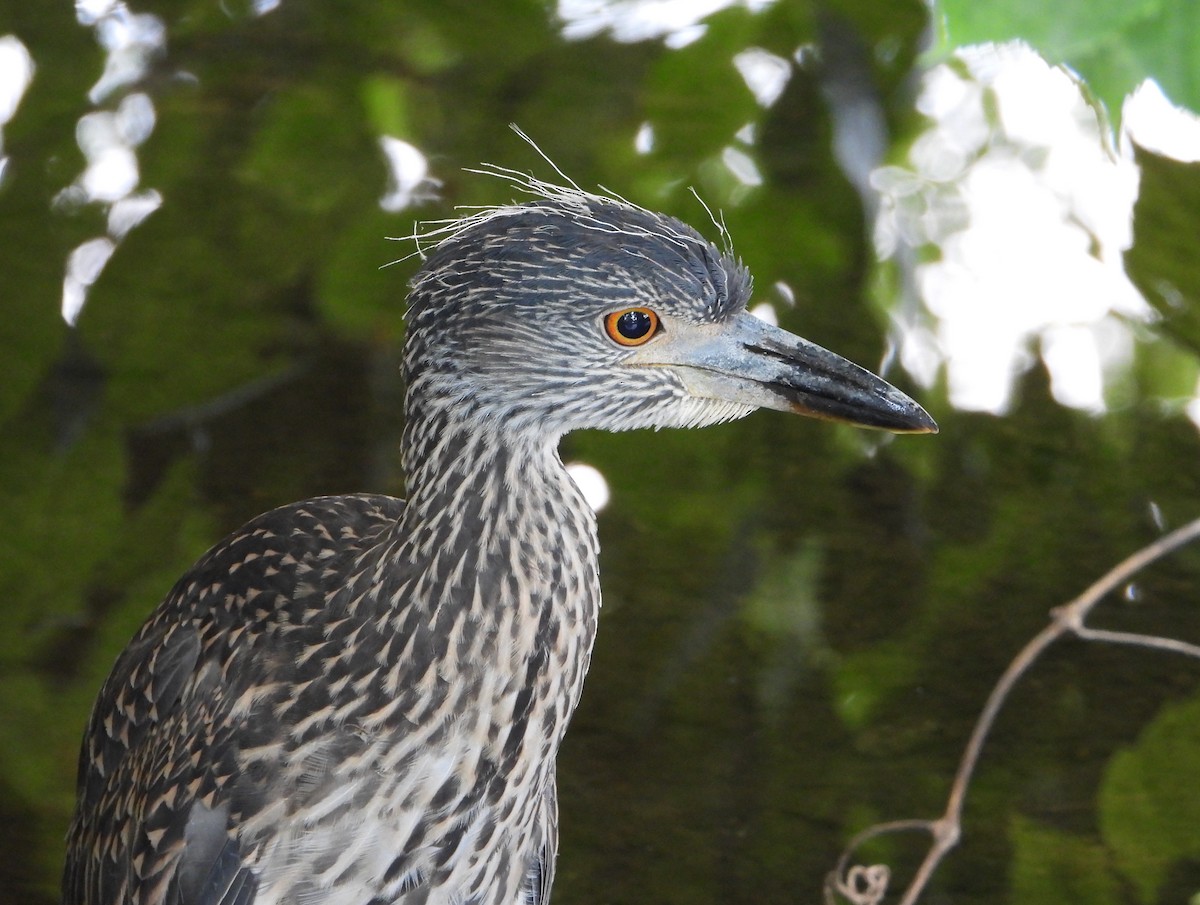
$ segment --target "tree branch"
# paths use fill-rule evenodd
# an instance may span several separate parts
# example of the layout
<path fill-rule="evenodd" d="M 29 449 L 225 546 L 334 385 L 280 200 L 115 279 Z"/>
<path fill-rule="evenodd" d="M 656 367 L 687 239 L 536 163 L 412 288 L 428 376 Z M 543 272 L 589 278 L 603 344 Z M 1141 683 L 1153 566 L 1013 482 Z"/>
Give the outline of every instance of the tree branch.
<path fill-rule="evenodd" d="M 1051 611 L 1051 622 L 1026 644 L 1006 669 L 993 688 L 969 738 L 954 779 L 943 815 L 935 820 L 905 820 L 875 825 L 855 835 L 824 883 L 825 900 L 832 905 L 840 896 L 854 905 L 878 905 L 885 897 L 890 872 L 886 865 L 850 866 L 854 854 L 865 842 L 882 835 L 918 830 L 931 834 L 932 844 L 900 900 L 900 905 L 914 905 L 945 855 L 957 844 L 961 835 L 961 817 L 966 795 L 984 743 L 1012 688 L 1049 646 L 1068 634 L 1087 641 L 1137 646 L 1200 658 L 1200 646 L 1170 638 L 1090 628 L 1085 623 L 1086 617 L 1104 597 L 1147 566 L 1200 536 L 1200 517 L 1137 551 L 1118 564 L 1072 601 Z"/>

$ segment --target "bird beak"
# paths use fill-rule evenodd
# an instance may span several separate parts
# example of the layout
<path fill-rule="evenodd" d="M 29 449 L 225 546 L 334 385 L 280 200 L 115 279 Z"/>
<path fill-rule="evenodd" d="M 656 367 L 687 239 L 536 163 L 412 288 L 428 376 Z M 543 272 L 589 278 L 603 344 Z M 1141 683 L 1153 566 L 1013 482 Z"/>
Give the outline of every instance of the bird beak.
<path fill-rule="evenodd" d="M 939 427 L 918 403 L 885 381 L 839 355 L 743 312 L 720 324 L 697 326 L 665 333 L 659 341 L 648 344 L 631 363 L 671 367 L 682 378 L 689 393 L 697 397 L 778 410 L 899 433 L 936 433 Z"/>

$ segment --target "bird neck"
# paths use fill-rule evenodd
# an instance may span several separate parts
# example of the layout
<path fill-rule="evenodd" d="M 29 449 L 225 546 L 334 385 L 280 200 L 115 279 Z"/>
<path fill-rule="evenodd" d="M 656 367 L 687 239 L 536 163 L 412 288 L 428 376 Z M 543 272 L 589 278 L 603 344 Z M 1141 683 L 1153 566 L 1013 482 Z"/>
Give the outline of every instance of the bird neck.
<path fill-rule="evenodd" d="M 402 442 L 402 459 L 407 491 L 407 507 L 419 523 L 410 525 L 414 532 L 433 527 L 445 541 L 444 525 L 478 526 L 483 522 L 503 522 L 507 528 L 535 529 L 546 524 L 546 513 L 533 510 L 549 504 L 562 515 L 573 515 L 574 526 L 594 533 L 594 516 L 562 463 L 557 450 L 558 437 L 538 431 L 515 430 L 495 418 L 482 418 L 466 404 L 459 406 L 413 405 L 410 399 Z"/>
<path fill-rule="evenodd" d="M 535 702 L 567 702 L 546 716 L 543 731 L 557 743 L 580 695 L 591 653 L 599 612 L 598 547 L 594 514 L 558 456 L 556 438 L 509 432 L 501 424 L 474 421 L 452 411 L 414 407 L 410 402 L 402 449 L 409 491 L 393 549 L 414 587 L 429 589 L 414 596 L 428 624 L 448 627 L 437 636 L 446 667 L 487 673 L 489 660 L 496 675 L 511 673 L 536 689 Z M 515 724 L 535 726 L 534 707 Z M 452 634 L 456 643 L 441 646 Z"/>
<path fill-rule="evenodd" d="M 563 582 L 573 586 L 584 581 L 599 607 L 597 576 L 598 547 L 594 514 L 559 458 L 556 437 L 530 431 L 517 431 L 495 419 L 473 418 L 458 408 L 413 405 L 410 400 L 402 448 L 408 495 L 401 528 L 415 562 L 428 565 L 440 559 L 436 571 L 442 573 L 451 558 L 458 572 L 490 566 L 529 580 L 536 594 L 558 596 Z"/>

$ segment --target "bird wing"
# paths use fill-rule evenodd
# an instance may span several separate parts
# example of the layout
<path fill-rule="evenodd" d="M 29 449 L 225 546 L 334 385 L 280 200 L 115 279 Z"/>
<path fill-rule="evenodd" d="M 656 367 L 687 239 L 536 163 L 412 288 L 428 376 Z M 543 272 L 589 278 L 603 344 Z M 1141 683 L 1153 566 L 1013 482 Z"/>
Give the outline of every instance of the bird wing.
<path fill-rule="evenodd" d="M 253 905 L 258 884 L 231 813 L 232 781 L 239 771 L 235 759 L 240 724 L 235 703 L 259 678 L 262 657 L 253 657 L 253 630 L 295 604 L 301 576 L 330 561 L 332 553 L 360 549 L 399 517 L 404 502 L 383 496 L 344 496 L 305 501 L 262 515 L 215 546 L 181 579 L 118 659 L 96 702 L 81 748 L 76 814 L 69 833 L 62 894 L 65 905 Z"/>

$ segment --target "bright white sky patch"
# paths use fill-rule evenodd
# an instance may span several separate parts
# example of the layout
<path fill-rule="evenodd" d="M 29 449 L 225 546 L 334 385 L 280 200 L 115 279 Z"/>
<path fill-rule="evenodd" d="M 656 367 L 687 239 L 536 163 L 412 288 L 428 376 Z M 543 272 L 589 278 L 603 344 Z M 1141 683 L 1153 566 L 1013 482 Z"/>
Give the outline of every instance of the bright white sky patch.
<path fill-rule="evenodd" d="M 760 48 L 752 47 L 734 56 L 732 61 L 761 107 L 769 108 L 776 102 L 786 86 L 792 72 L 792 66 L 789 61 Z"/>
<path fill-rule="evenodd" d="M 1193 112 L 1173 105 L 1154 80 L 1146 80 L 1126 99 L 1122 112 L 1122 122 L 1127 135 L 1148 150 L 1185 162 L 1200 162 L 1200 116 Z"/>
<path fill-rule="evenodd" d="M 772 288 L 787 307 L 794 307 L 795 303 L 795 293 L 792 287 L 786 282 L 782 280 L 778 280 L 773 284 Z"/>
<path fill-rule="evenodd" d="M 128 232 L 161 206 L 163 201 L 162 194 L 152 189 L 144 192 L 127 196 L 113 203 L 108 211 L 107 228 L 109 235 L 118 240 L 122 239 Z"/>
<path fill-rule="evenodd" d="M 138 81 L 145 75 L 152 60 L 166 49 L 166 29 L 161 19 L 151 14 L 134 14 L 123 0 L 84 0 L 76 5 L 77 19 L 81 24 L 92 27 L 98 41 L 107 53 L 104 72 L 89 93 L 89 99 L 98 105 L 116 91 Z"/>
<path fill-rule="evenodd" d="M 1123 272 L 1122 253 L 1132 242 L 1132 212 L 1138 177 L 1128 138 L 1180 160 L 1200 160 L 1200 117 L 1172 106 L 1153 82 L 1144 83 L 1124 104 L 1121 149 L 1113 149 L 1074 80 L 1021 44 L 964 48 L 959 53 L 969 75 L 944 65 L 927 72 L 917 106 L 933 123 L 911 146 L 907 166 L 880 167 L 871 177 L 883 200 L 875 234 L 878 252 L 885 257 L 935 243 L 940 259 L 915 266 L 912 282 L 933 319 L 899 325 L 903 366 L 923 385 L 931 385 L 944 366 L 951 402 L 961 408 L 1001 413 L 1010 405 L 1013 380 L 1040 357 L 1050 375 L 1053 395 L 1062 405 L 1102 413 L 1105 379 L 1126 370 L 1133 356 L 1132 324 L 1150 318 L 1150 310 Z M 1200 401 L 1188 409 L 1200 426 Z M 996 117 L 987 116 L 988 104 L 995 104 Z"/>
<path fill-rule="evenodd" d="M 85 303 L 88 290 L 98 277 L 115 249 L 115 242 L 105 237 L 89 240 L 78 247 L 69 255 L 64 282 L 61 313 L 66 323 L 71 326 L 75 325 Z"/>
<path fill-rule="evenodd" d="M 722 152 L 721 158 L 723 163 L 728 170 L 739 182 L 748 187 L 754 187 L 762 184 L 763 178 L 754 160 L 745 152 L 732 146 L 727 146 Z"/>
<path fill-rule="evenodd" d="M 1041 354 L 1050 373 L 1052 394 L 1059 403 L 1070 407 L 1100 412 L 1104 410 L 1102 365 L 1097 340 L 1088 326 L 1059 326 L 1048 327 L 1042 334 Z"/>
<path fill-rule="evenodd" d="M 1195 391 L 1195 397 L 1186 405 L 1186 414 L 1195 425 L 1200 429 L 1200 382 L 1198 382 Z"/>
<path fill-rule="evenodd" d="M 655 141 L 655 135 L 653 125 L 648 122 L 643 122 L 636 133 L 634 143 L 636 152 L 641 155 L 649 154 L 653 150 Z"/>
<path fill-rule="evenodd" d="M 669 47 L 678 48 L 696 40 L 704 34 L 703 19 L 719 10 L 739 5 L 756 12 L 771 5 L 774 0 L 558 0 L 557 15 L 563 23 L 563 36 L 569 40 L 587 39 L 607 31 L 617 41 L 628 43 L 662 38 Z"/>
<path fill-rule="evenodd" d="M 0 36 L 0 183 L 2 183 L 8 160 L 4 153 L 3 128 L 13 117 L 33 77 L 35 67 L 32 58 L 24 44 L 13 35 Z"/>
<path fill-rule="evenodd" d="M 412 205 L 430 199 L 433 191 L 440 183 L 429 175 L 428 160 L 420 150 L 410 143 L 386 134 L 378 139 L 389 168 L 389 182 L 386 192 L 379 202 L 381 209 L 390 212 L 397 212 Z"/>
<path fill-rule="evenodd" d="M 773 305 L 768 302 L 762 302 L 749 309 L 748 313 L 757 318 L 773 326 L 778 326 L 778 318 L 777 313 Z"/>
<path fill-rule="evenodd" d="M 32 80 L 35 68 L 32 58 L 24 44 L 14 35 L 0 36 L 0 127 L 11 120 L 24 94 Z"/>
<path fill-rule="evenodd" d="M 85 114 L 79 121 L 76 128 L 77 144 L 87 160 L 87 167 L 78 182 L 86 194 L 88 201 L 112 202 L 126 196 L 137 187 L 139 177 L 137 159 L 133 146 L 123 140 L 117 125 L 117 116 L 108 110 Z"/>
<path fill-rule="evenodd" d="M 87 163 L 82 173 L 56 196 L 55 204 L 65 209 L 90 204 L 107 206 L 107 235 L 86 241 L 72 251 L 65 267 L 61 313 L 67 323 L 74 326 L 82 311 L 89 291 L 124 236 L 164 203 L 161 194 L 153 189 L 137 193 L 140 175 L 136 149 L 151 136 L 156 124 L 156 110 L 149 95 L 134 90 L 123 97 L 114 109 L 96 109 L 81 116 L 76 126 L 76 141 Z M 156 15 L 132 13 L 124 0 L 76 0 L 76 16 L 81 25 L 91 28 L 106 54 L 104 72 L 87 96 L 97 106 L 142 79 L 154 58 L 166 50 L 166 27 Z"/>
<path fill-rule="evenodd" d="M 1126 360 L 1132 343 L 1125 320 L 1144 320 L 1150 311 L 1124 273 L 1121 254 L 1131 241 L 1131 216 L 1138 175 L 1130 159 L 1107 148 L 1094 115 L 1069 75 L 1048 65 L 1026 46 L 972 47 L 959 52 L 971 75 L 966 79 L 946 65 L 928 73 L 918 106 L 934 122 L 910 149 L 909 167 L 881 167 L 871 178 L 883 197 L 876 235 L 879 252 L 888 256 L 903 246 L 939 245 L 941 259 L 916 266 L 914 277 L 919 296 L 936 319 L 924 330 L 901 334 L 901 359 L 916 378 L 926 384 L 935 379 L 939 363 L 945 366 L 951 402 L 961 408 L 1002 413 L 1010 405 L 1013 380 L 1040 355 L 1051 376 L 1054 395 L 1063 405 L 1103 412 L 1103 375 Z M 984 103 L 996 103 L 998 119 L 989 123 Z"/>
<path fill-rule="evenodd" d="M 606 507 L 610 498 L 610 492 L 607 481 L 599 470 L 592 466 L 581 462 L 573 462 L 566 465 L 566 469 L 579 488 L 585 499 L 594 511 L 598 513 Z"/>

